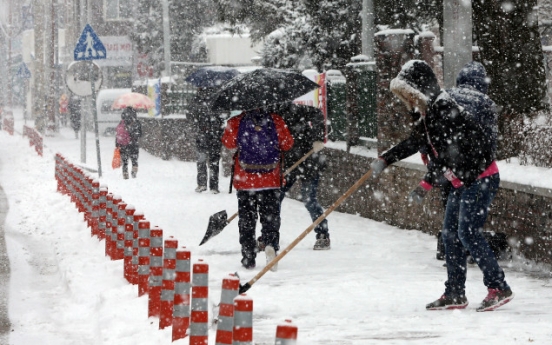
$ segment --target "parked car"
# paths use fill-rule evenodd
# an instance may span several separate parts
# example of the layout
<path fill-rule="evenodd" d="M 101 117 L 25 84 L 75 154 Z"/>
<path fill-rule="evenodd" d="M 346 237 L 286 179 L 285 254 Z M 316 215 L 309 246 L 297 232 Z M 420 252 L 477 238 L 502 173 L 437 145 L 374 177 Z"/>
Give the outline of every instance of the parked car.
<path fill-rule="evenodd" d="M 131 88 L 124 88 L 122 89 L 106 89 L 100 90 L 96 97 L 96 101 L 98 124 L 98 130 L 99 134 L 108 136 L 109 135 L 114 135 L 116 126 L 117 126 L 121 119 L 121 110 L 113 110 L 111 107 L 116 98 L 123 94 L 131 92 Z"/>

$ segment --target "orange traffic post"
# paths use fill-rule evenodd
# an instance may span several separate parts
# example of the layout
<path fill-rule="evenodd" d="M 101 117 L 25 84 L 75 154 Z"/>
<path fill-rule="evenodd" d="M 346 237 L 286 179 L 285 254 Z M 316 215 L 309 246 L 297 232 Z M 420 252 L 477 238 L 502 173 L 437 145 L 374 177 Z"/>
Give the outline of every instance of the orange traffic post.
<path fill-rule="evenodd" d="M 253 345 L 253 300 L 245 294 L 239 294 L 234 300 L 234 315 L 233 338 L 234 344 L 247 345 Z"/>
<path fill-rule="evenodd" d="M 160 313 L 159 328 L 163 329 L 172 325 L 174 300 L 174 295 L 176 263 L 176 253 L 178 245 L 178 241 L 171 236 L 164 243 L 163 269 L 162 282 L 162 287 L 160 301 Z"/>
<path fill-rule="evenodd" d="M 139 236 L 138 243 L 139 247 L 138 256 L 138 296 L 142 296 L 148 292 L 148 281 L 150 273 L 150 222 L 146 220 L 139 220 Z"/>
<path fill-rule="evenodd" d="M 234 298 L 238 296 L 239 292 L 239 278 L 233 274 L 230 274 L 223 279 L 222 285 L 221 298 L 219 306 L 219 313 L 217 319 L 217 328 L 215 345 L 232 345 L 233 341 L 234 311 Z"/>
<path fill-rule="evenodd" d="M 293 324 L 291 320 L 286 319 L 284 323 L 278 325 L 276 330 L 276 334 L 275 345 L 296 345 L 297 341 L 298 327 Z"/>
<path fill-rule="evenodd" d="M 186 332 L 190 324 L 190 307 L 191 273 L 191 252 L 182 247 L 176 251 L 175 287 L 174 292 L 173 314 L 172 329 L 172 341 L 182 339 L 186 336 Z"/>
<path fill-rule="evenodd" d="M 190 345 L 204 345 L 208 343 L 208 332 L 209 328 L 208 319 L 208 276 L 209 268 L 208 264 L 199 259 L 193 266 L 192 285 L 191 315 L 190 334 Z"/>
<path fill-rule="evenodd" d="M 160 298 L 162 286 L 163 264 L 163 230 L 156 226 L 150 232 L 150 273 L 148 283 L 148 293 L 149 297 L 148 302 L 148 317 L 158 317 L 160 314 Z"/>

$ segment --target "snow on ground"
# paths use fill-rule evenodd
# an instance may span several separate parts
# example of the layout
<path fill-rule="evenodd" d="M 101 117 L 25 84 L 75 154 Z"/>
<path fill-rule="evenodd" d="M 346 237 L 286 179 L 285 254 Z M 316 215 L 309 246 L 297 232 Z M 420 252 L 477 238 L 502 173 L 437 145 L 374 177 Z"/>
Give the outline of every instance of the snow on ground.
<path fill-rule="evenodd" d="M 269 272 L 253 285 L 247 293 L 254 301 L 254 340 L 257 345 L 274 344 L 275 327 L 285 319 L 292 319 L 299 329 L 298 344 L 331 344 L 348 345 L 381 344 L 549 344 L 552 340 L 552 285 L 547 274 L 531 275 L 523 268 L 525 263 L 503 261 L 508 281 L 517 296 L 513 301 L 494 312 L 476 313 L 475 308 L 486 294 L 478 267 L 468 267 L 467 296 L 471 304 L 464 310 L 427 312 L 424 305 L 439 297 L 444 290 L 445 268 L 435 258 L 436 238 L 415 230 L 403 230 L 354 215 L 335 212 L 328 217 L 333 247 L 330 251 L 313 251 L 314 234 L 310 234 L 279 262 L 279 272 Z M 60 152 L 76 164 L 80 162 L 80 143 L 68 127 L 52 137 L 45 137 L 44 157 L 39 157 L 20 134 L 23 123 L 21 113 L 16 111 L 16 135 L 10 136 L 4 131 L 0 131 L 0 183 L 6 193 L 10 206 L 5 228 L 11 267 L 9 313 L 13 328 L 10 337 L 10 345 L 39 344 L 73 345 L 118 344 L 171 344 L 171 329 L 158 330 L 158 319 L 147 317 L 147 297 L 137 297 L 137 288 L 124 281 L 122 262 L 111 261 L 104 256 L 104 243 L 90 237 L 90 231 L 68 197 L 57 193 L 54 177 L 54 153 Z M 195 193 L 196 163 L 171 160 L 165 161 L 140 151 L 138 179 L 123 180 L 120 171 L 109 167 L 115 139 L 100 137 L 103 176 L 100 181 L 138 210 L 144 212 L 146 218 L 163 229 L 165 237 L 172 236 L 192 251 L 192 263 L 200 258 L 209 264 L 211 320 L 219 300 L 221 280 L 229 273 L 238 272 L 244 284 L 264 267 L 264 258 L 260 254 L 256 270 L 246 270 L 241 267 L 237 222 L 233 222 L 220 234 L 199 248 L 210 214 L 224 210 L 230 215 L 237 211 L 236 195 Z M 308 213 L 300 202 L 286 199 L 282 209 L 281 246 L 285 247 L 310 225 Z M 88 132 L 87 149 L 87 166 L 96 167 L 95 139 Z M 215 344 L 215 327 L 210 330 L 209 344 Z M 229 180 L 221 177 L 221 190 L 225 192 Z M 187 338 L 174 343 L 189 344 Z M 519 170 L 511 176 L 523 176 Z M 552 185 L 552 176 L 544 178 Z"/>

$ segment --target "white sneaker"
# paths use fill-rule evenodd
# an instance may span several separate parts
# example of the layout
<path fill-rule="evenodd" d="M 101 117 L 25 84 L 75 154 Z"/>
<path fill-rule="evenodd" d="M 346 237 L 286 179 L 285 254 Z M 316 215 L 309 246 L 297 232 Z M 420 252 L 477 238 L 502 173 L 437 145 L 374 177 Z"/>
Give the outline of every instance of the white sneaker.
<path fill-rule="evenodd" d="M 271 262 L 277 255 L 277 254 L 273 246 L 269 245 L 266 245 L 265 250 L 266 260 L 267 264 Z M 272 266 L 270 270 L 274 272 L 276 272 L 278 269 L 278 263 L 277 263 L 273 266 Z"/>
<path fill-rule="evenodd" d="M 207 187 L 205 186 L 198 186 L 195 190 L 195 192 L 199 193 L 203 192 L 207 190 Z"/>

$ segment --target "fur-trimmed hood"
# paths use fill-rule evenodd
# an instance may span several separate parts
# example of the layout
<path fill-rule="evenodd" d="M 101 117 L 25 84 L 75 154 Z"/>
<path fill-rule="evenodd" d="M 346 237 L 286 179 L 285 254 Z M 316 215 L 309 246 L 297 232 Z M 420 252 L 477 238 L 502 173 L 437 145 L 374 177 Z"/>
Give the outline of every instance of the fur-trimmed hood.
<path fill-rule="evenodd" d="M 428 105 L 439 94 L 441 90 L 436 77 L 430 66 L 425 62 L 421 60 L 411 60 L 404 64 L 397 77 L 392 80 L 390 84 L 390 90 L 406 105 L 409 110 L 416 108 L 423 114 L 425 113 Z"/>

